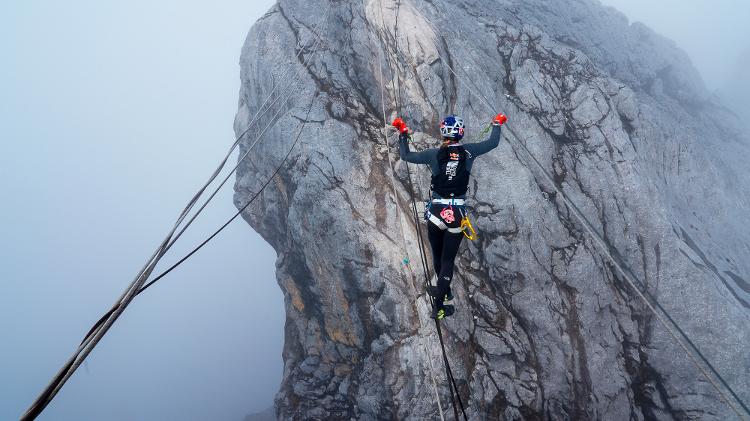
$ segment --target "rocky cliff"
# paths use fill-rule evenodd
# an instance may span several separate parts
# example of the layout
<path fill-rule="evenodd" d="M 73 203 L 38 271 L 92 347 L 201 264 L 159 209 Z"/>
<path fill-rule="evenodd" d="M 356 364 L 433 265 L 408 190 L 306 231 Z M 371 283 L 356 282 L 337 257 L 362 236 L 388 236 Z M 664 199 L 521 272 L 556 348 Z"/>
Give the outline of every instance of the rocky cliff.
<path fill-rule="evenodd" d="M 513 131 L 506 130 L 500 147 L 476 162 L 470 194 L 471 214 L 481 237 L 461 247 L 454 287 L 458 313 L 444 323 L 448 353 L 470 419 L 555 420 L 732 419 L 736 417 L 613 266 L 558 195 L 556 188 L 571 198 L 615 255 L 645 286 L 746 402 L 750 401 L 750 243 L 750 135 L 733 114 L 713 101 L 686 56 L 669 41 L 593 0 L 387 0 L 335 1 L 313 0 L 282 0 L 250 30 L 241 58 L 242 86 L 235 130 L 241 132 L 275 86 L 294 88 L 291 101 L 273 106 L 282 116 L 237 172 L 235 203 L 242 206 L 274 170 L 293 142 L 311 100 L 315 99 L 299 143 L 260 200 L 242 216 L 277 250 L 277 280 L 285 295 L 286 315 L 283 382 L 275 404 L 282 419 L 437 419 L 438 415 L 430 372 L 435 374 L 444 410 L 450 405 L 434 327 L 427 319 L 416 234 L 410 215 L 410 195 L 426 198 L 426 170 L 399 161 L 393 132 L 385 148 L 382 106 L 389 118 L 402 114 L 416 132 L 419 147 L 435 146 L 437 121 L 451 111 L 466 118 L 471 140 L 494 114 L 477 92 L 510 117 Z M 523 143 L 553 177 L 552 185 L 521 149 Z M 296 56 L 301 45 L 312 45 L 319 31 L 320 43 Z M 282 77 L 288 69 L 299 71 L 300 78 Z"/>

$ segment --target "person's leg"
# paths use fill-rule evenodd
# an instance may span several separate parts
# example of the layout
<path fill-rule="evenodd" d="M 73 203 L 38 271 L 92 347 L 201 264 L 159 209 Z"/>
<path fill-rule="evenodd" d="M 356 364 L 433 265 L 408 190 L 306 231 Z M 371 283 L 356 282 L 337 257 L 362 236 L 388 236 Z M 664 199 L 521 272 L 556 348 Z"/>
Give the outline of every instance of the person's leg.
<path fill-rule="evenodd" d="M 456 233 L 452 233 L 447 231 L 444 232 L 443 245 L 443 252 L 441 258 L 441 271 L 438 278 L 438 296 L 442 298 L 449 294 L 450 286 L 454 272 L 455 260 L 459 248 L 464 236 L 462 232 Z"/>
<path fill-rule="evenodd" d="M 442 269 L 442 261 L 444 242 L 444 236 L 447 231 L 441 229 L 432 222 L 428 222 L 428 238 L 430 242 L 435 270 L 435 276 L 437 277 Z M 433 301 L 434 305 L 431 317 L 441 319 L 448 313 L 452 314 L 451 306 L 445 308 L 443 301 L 442 296 L 436 293 L 437 286 L 428 285 L 427 289 L 428 294 L 434 297 Z M 431 285 L 432 280 L 429 280 Z"/>
<path fill-rule="evenodd" d="M 439 276 L 442 267 L 441 266 L 443 251 L 443 240 L 445 231 L 441 229 L 431 222 L 428 222 L 428 238 L 431 248 L 434 268 L 436 276 Z"/>

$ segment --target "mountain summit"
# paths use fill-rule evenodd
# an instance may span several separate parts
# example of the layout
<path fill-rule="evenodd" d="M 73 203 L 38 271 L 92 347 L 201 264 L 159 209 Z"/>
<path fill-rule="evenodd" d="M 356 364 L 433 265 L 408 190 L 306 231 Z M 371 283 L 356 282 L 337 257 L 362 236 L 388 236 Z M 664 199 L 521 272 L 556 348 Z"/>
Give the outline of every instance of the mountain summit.
<path fill-rule="evenodd" d="M 497 111 L 510 118 L 500 146 L 475 164 L 468 205 L 479 239 L 461 246 L 453 286 L 457 313 L 441 323 L 448 357 L 469 420 L 635 420 L 734 419 L 736 415 L 659 320 L 668 314 L 742 400 L 750 403 L 750 211 L 750 136 L 733 114 L 714 102 L 685 54 L 667 40 L 593 0 L 364 0 L 358 1 L 282 0 L 251 28 L 241 58 L 241 87 L 236 134 L 251 126 L 241 148 L 254 148 L 238 170 L 234 202 L 242 207 L 290 153 L 261 199 L 242 215 L 277 251 L 277 280 L 285 295 L 286 315 L 283 382 L 275 403 L 281 419 L 439 419 L 438 397 L 443 411 L 453 417 L 447 381 L 435 327 L 429 317 L 411 198 L 428 199 L 429 172 L 399 160 L 396 133 L 385 127 L 396 115 L 404 118 L 415 132 L 415 149 L 439 145 L 438 125 L 443 116 L 455 112 L 466 120 L 467 142 L 476 141 Z M 627 279 L 631 278 L 658 304 L 654 313 Z M 253 116 L 270 104 L 270 111 L 252 125 Z"/>

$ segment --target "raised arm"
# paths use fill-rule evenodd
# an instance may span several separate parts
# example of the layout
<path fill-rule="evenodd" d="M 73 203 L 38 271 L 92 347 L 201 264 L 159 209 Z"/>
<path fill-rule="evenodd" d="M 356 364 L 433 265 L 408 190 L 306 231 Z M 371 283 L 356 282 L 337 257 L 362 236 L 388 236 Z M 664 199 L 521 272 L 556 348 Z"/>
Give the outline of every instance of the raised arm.
<path fill-rule="evenodd" d="M 419 152 L 414 152 L 410 150 L 408 133 L 402 133 L 399 138 L 399 146 L 400 158 L 405 161 L 410 163 L 431 165 L 436 158 L 436 149 L 430 149 Z"/>
<path fill-rule="evenodd" d="M 398 129 L 400 134 L 399 141 L 399 146 L 400 158 L 406 162 L 431 165 L 436 156 L 436 150 L 430 149 L 420 152 L 411 152 L 409 145 L 409 130 L 404 120 L 400 118 L 397 118 L 392 122 L 392 126 Z"/>
<path fill-rule="evenodd" d="M 507 120 L 506 116 L 500 114 L 492 121 L 492 130 L 490 136 L 487 140 L 480 142 L 467 144 L 463 147 L 475 157 L 486 153 L 496 148 L 499 144 L 501 137 L 501 127 Z"/>

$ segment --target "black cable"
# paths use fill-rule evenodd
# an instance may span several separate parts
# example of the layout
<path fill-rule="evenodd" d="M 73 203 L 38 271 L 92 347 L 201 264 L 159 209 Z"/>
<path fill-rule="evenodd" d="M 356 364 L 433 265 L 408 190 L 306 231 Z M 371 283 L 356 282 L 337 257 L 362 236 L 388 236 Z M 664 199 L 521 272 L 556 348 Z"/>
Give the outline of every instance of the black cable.
<path fill-rule="evenodd" d="M 213 233 L 187 254 L 163 272 L 147 283 L 135 294 L 137 296 L 162 279 L 192 256 L 212 240 L 238 217 L 239 217 L 246 208 L 256 200 L 281 169 L 300 139 L 304 125 L 308 122 L 313 103 L 318 94 L 316 94 L 307 110 L 305 120 L 302 124 L 299 132 L 289 150 L 273 173 L 263 185 L 259 191 L 254 194 L 248 202 L 244 205 L 227 221 L 222 225 Z M 84 339 L 84 341 L 95 331 L 99 328 L 115 309 L 113 308 L 94 324 Z"/>
<path fill-rule="evenodd" d="M 239 217 L 246 208 L 255 201 L 281 169 L 290 155 L 297 143 L 301 135 L 302 131 L 300 130 L 292 146 L 273 173 L 263 185 L 260 190 L 253 195 L 251 199 L 236 212 L 233 216 L 211 235 L 186 255 L 158 276 L 146 284 L 139 290 L 138 294 L 140 294 L 174 270 L 198 251 L 220 233 L 238 217 Z M 306 116 L 305 121 L 301 124 L 301 130 L 307 121 L 312 107 L 312 102 Z"/>
<path fill-rule="evenodd" d="M 446 366 L 447 375 L 450 382 L 451 387 L 455 390 L 455 395 L 459 405 L 462 414 L 465 421 L 468 421 L 464 406 L 449 362 L 446 354 L 444 342 L 441 325 L 439 320 L 435 319 L 436 327 L 438 334 L 440 344 L 442 351 L 444 362 Z M 458 420 L 458 415 L 456 412 L 456 420 Z M 454 405 L 454 411 L 455 409 L 455 403 Z"/>
<path fill-rule="evenodd" d="M 614 262 L 612 248 L 609 244 L 603 243 L 607 245 L 607 252 L 613 260 L 614 265 L 619 267 L 625 277 L 635 279 L 637 284 L 641 288 L 635 288 L 641 293 L 649 299 L 645 300 L 661 311 L 669 322 L 682 337 L 725 388 L 727 389 L 734 399 L 738 402 L 748 415 L 750 415 L 750 409 L 718 371 L 705 356 L 687 334 L 652 294 L 648 290 L 640 280 L 634 276 L 631 269 L 618 260 Z M 569 206 L 575 210 L 582 223 L 594 233 L 598 234 L 588 220 L 572 201 L 565 197 L 565 193 L 558 189 L 564 197 Z M 526 145 L 519 141 L 519 145 L 523 148 L 526 153 L 535 163 L 537 167 L 546 176 L 548 180 L 554 180 L 551 176 L 526 146 Z M 482 99 L 489 108 L 494 109 L 489 100 L 484 96 L 463 67 L 462 69 L 473 86 L 474 90 L 469 87 L 470 91 Z M 463 83 L 463 81 L 443 58 L 439 56 L 440 59 L 455 77 L 458 82 Z M 516 139 L 520 139 L 509 125 L 508 130 L 513 134 Z M 599 242 L 603 242 L 602 238 L 598 238 Z M 433 26 L 433 30 L 436 34 L 437 32 Z"/>
<path fill-rule="evenodd" d="M 22 420 L 33 420 L 42 412 L 97 344 L 116 320 L 130 303 L 141 291 L 137 289 L 150 275 L 159 261 L 173 245 L 176 238 L 171 237 L 187 216 L 189 212 L 222 169 L 231 153 L 252 125 L 252 121 L 247 129 L 237 137 L 230 150 L 206 183 L 201 188 L 190 200 L 178 218 L 172 229 L 143 267 L 122 295 L 108 312 L 94 326 L 88 333 L 74 353 L 21 417 Z M 213 197 L 213 195 L 187 224 L 189 225 L 193 221 Z M 332 5 L 330 2 L 325 17 L 327 17 Z M 178 239 L 186 227 L 177 235 Z M 296 55 L 300 56 L 304 48 Z"/>
<path fill-rule="evenodd" d="M 468 420 L 462 400 L 447 356 L 440 323 L 439 319 L 434 319 L 438 335 L 447 377 L 449 384 L 451 402 L 453 407 L 455 419 L 459 419 L 456 400 L 460 407 L 464 420 Z M 430 286 L 430 278 L 429 261 L 425 251 L 424 240 L 419 223 L 419 218 L 414 195 L 414 186 L 407 162 L 407 175 L 410 188 L 410 195 L 414 219 L 415 229 L 417 233 L 418 241 L 418 246 L 425 279 L 425 287 Z M 397 110 L 402 110 L 403 105 L 401 88 L 402 84 L 397 61 L 396 66 L 391 66 L 390 58 L 386 56 L 390 69 L 396 68 L 395 74 L 397 83 L 397 87 L 393 87 L 396 94 L 394 100 Z M 427 294 L 433 307 L 435 306 L 434 298 Z M 398 46 L 397 32 L 395 33 L 394 45 Z M 396 56 L 400 57 L 397 50 Z M 387 40 L 387 33 L 385 37 Z"/>
<path fill-rule="evenodd" d="M 225 184 L 229 176 L 228 175 L 218 187 L 217 187 L 209 198 L 183 229 L 174 237 L 170 243 L 170 247 L 180 237 L 200 213 L 210 202 L 218 192 L 221 187 Z M 84 344 L 93 334 L 119 307 L 118 302 L 94 324 L 84 337 L 80 344 Z M 135 295 L 137 296 L 152 284 L 165 276 L 169 272 L 177 267 L 173 266 L 167 271 L 158 276 L 139 290 Z M 263 129 L 263 133 L 268 128 L 276 124 L 280 118 L 279 119 L 273 120 Z M 178 262 L 177 266 L 191 256 L 190 255 L 186 256 Z M 236 171 L 236 167 L 232 172 Z"/>
<path fill-rule="evenodd" d="M 645 295 L 654 307 L 658 308 L 680 334 L 719 381 L 723 385 L 746 412 L 750 416 L 750 409 L 712 364 L 710 362 L 671 315 L 648 290 L 638 277 L 633 273 L 631 269 L 618 258 L 617 264 L 622 268 L 623 274 L 637 281 L 641 293 Z M 579 208 L 569 199 L 567 205 L 574 209 L 583 224 L 588 225 L 591 232 L 598 234 L 593 228 L 592 224 Z M 537 166 L 543 173 L 547 177 L 554 180 L 547 171 L 525 145 L 519 141 L 518 143 L 524 150 L 535 162 Z M 613 260 L 618 253 L 612 246 L 600 239 L 608 248 L 606 251 Z M 520 138 L 508 127 L 509 131 L 518 139 Z"/>

